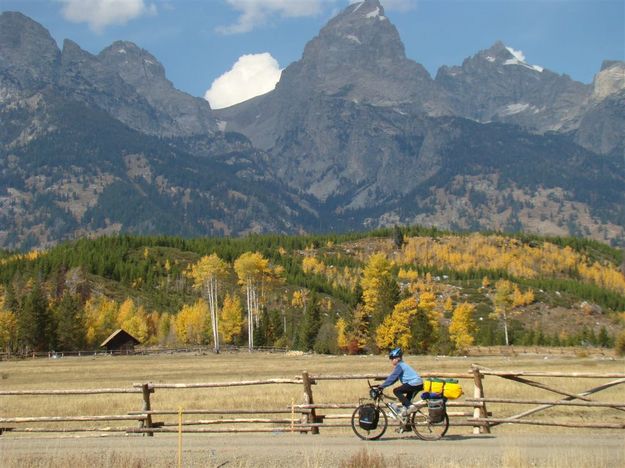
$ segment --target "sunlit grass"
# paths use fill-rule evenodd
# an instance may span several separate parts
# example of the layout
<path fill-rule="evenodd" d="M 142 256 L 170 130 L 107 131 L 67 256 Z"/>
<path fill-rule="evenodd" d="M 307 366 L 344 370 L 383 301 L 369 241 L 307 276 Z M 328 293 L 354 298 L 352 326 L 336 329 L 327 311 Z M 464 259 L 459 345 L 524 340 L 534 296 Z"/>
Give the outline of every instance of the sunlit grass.
<path fill-rule="evenodd" d="M 136 383 L 178 383 L 229 382 L 275 378 L 294 378 L 307 371 L 312 375 L 385 374 L 392 370 L 385 356 L 332 356 L 247 353 L 187 354 L 151 356 L 91 357 L 0 362 L 1 390 L 103 388 L 130 388 Z M 292 403 L 303 403 L 303 389 L 300 383 L 222 388 L 174 389 L 157 389 L 151 397 L 152 409 L 173 411 L 198 409 L 288 409 Z M 120 415 L 143 410 L 142 394 L 132 394 L 107 395 L 0 396 L 0 417 L 107 415 Z M 422 372 L 467 372 L 473 362 L 498 370 L 532 370 L 570 372 L 624 372 L 624 360 L 584 358 L 561 358 L 539 359 L 529 357 L 475 358 L 470 359 L 423 356 L 408 356 L 407 361 Z M 366 382 L 359 380 L 320 381 L 313 388 L 315 403 L 355 403 L 367 394 Z M 549 392 L 488 375 L 484 380 L 485 397 L 549 400 L 556 400 L 558 396 Z M 535 419 L 555 419 L 584 422 L 607 422 L 622 421 L 622 412 L 603 408 L 557 407 L 536 414 Z M 603 379 L 528 377 L 574 394 L 608 381 Z M 27 423 L 28 427 L 101 427 L 137 427 L 139 423 L 111 421 L 103 423 Z M 488 409 L 496 417 L 507 417 L 533 407 L 529 405 L 489 404 Z M 623 388 L 622 384 L 594 395 L 592 399 L 611 402 L 623 402 Z M 249 415 L 187 415 L 185 420 L 228 418 L 249 418 Z M 527 431 L 529 426 L 503 425 L 493 431 Z M 473 396 L 473 380 L 462 379 L 466 399 Z M 158 416 L 153 420 L 176 424 L 177 416 Z M 347 414 L 349 410 L 319 410 L 323 414 Z M 471 432 L 469 426 L 452 429 L 455 433 Z M 561 428 L 546 428 L 540 429 L 562 432 Z M 288 414 L 273 417 L 289 418 Z"/>

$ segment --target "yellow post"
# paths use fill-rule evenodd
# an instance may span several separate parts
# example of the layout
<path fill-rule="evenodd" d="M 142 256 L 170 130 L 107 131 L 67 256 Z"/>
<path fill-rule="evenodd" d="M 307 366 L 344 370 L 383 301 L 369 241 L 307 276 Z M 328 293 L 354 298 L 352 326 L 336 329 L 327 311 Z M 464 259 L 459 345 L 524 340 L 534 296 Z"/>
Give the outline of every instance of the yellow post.
<path fill-rule="evenodd" d="M 179 406 L 179 410 L 178 439 L 178 468 L 182 468 L 182 416 L 183 408 Z"/>

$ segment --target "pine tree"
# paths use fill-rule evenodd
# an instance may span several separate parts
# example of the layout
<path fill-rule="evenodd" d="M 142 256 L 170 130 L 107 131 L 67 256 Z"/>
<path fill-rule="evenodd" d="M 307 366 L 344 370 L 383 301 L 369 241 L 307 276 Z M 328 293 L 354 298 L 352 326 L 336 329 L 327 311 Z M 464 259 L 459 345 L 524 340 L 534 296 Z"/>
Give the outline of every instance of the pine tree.
<path fill-rule="evenodd" d="M 313 294 L 308 301 L 300 327 L 298 335 L 297 347 L 304 351 L 308 351 L 313 350 L 315 341 L 321 324 L 320 315 L 320 308 L 318 299 L 316 294 Z"/>
<path fill-rule="evenodd" d="M 412 339 L 409 350 L 417 354 L 427 354 L 429 350 L 433 347 L 437 340 L 437 334 L 429 315 L 425 309 L 418 307 L 411 324 L 410 328 Z"/>
<path fill-rule="evenodd" d="M 31 349 L 34 351 L 43 351 L 50 350 L 54 344 L 54 333 L 55 329 L 49 307 L 47 298 L 40 285 L 37 281 L 31 291 L 27 294 L 22 303 L 17 317 L 19 342 L 23 349 Z"/>
<path fill-rule="evenodd" d="M 404 243 L 404 236 L 402 231 L 400 227 L 396 225 L 395 224 L 393 231 L 393 241 L 396 248 L 397 249 L 401 249 Z"/>
<path fill-rule="evenodd" d="M 56 320 L 56 329 L 57 345 L 59 349 L 64 351 L 84 349 L 86 342 L 86 329 L 84 307 L 79 297 L 66 290 L 61 298 L 60 302 L 54 307 L 54 313 Z"/>

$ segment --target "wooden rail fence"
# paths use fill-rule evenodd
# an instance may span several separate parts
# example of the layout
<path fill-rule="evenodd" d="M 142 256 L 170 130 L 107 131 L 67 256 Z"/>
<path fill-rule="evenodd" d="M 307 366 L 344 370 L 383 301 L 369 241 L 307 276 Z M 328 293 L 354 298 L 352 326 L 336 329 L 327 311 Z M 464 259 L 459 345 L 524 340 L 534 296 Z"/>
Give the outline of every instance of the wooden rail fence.
<path fill-rule="evenodd" d="M 310 375 L 305 370 L 301 376 L 232 382 L 176 383 L 136 383 L 127 388 L 70 389 L 62 390 L 0 390 L 0 403 L 5 396 L 45 396 L 57 398 L 74 395 L 141 394 L 140 408 L 120 414 L 82 416 L 45 416 L 7 417 L 8 405 L 0 404 L 0 433 L 9 432 L 119 432 L 152 436 L 156 433 L 178 432 L 201 433 L 294 432 L 318 434 L 321 429 L 350 428 L 352 414 L 359 402 L 315 402 L 313 387 L 331 381 L 359 380 L 380 381 L 387 375 L 371 374 L 349 375 Z M 465 397 L 447 404 L 452 426 L 468 426 L 476 433 L 488 433 L 492 428 L 502 424 L 521 424 L 583 428 L 625 429 L 625 402 L 603 402 L 592 399 L 590 395 L 625 383 L 625 373 L 577 373 L 526 371 L 503 371 L 472 365 L 470 371 L 444 373 L 422 372 L 423 377 L 455 378 L 460 380 L 465 390 Z M 207 389 L 258 386 L 285 386 L 300 385 L 304 391 L 302 401 L 274 408 L 242 409 L 198 408 L 194 409 L 172 408 L 154 409 L 152 397 L 156 391 L 178 391 L 186 389 Z M 536 398 L 527 399 L 486 397 L 484 382 L 486 377 L 496 377 L 559 395 L 555 400 Z M 616 416 L 607 421 L 598 419 L 589 422 L 532 419 L 528 416 L 555 407 L 607 409 Z M 564 377 L 578 379 L 612 379 L 607 382 L 576 393 L 534 379 L 550 380 Z M 517 405 L 534 405 L 534 408 L 509 415 L 499 414 L 494 418 L 486 405 L 504 405 L 505 412 Z M 125 422 L 136 421 L 135 427 L 104 427 L 100 425 L 76 425 L 80 423 Z M 71 427 L 24 427 L 29 423 L 72 423 Z M 363 384 L 363 396 L 367 387 Z"/>

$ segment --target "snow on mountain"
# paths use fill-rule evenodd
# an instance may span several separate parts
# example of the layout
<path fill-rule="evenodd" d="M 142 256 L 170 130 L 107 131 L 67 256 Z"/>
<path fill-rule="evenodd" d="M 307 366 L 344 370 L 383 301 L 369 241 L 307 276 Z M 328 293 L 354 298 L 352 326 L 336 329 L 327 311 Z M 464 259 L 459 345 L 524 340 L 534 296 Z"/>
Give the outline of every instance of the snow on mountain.
<path fill-rule="evenodd" d="M 506 46 L 506 49 L 512 54 L 513 58 L 509 59 L 504 62 L 504 65 L 519 65 L 539 72 L 543 72 L 544 68 L 540 66 L 536 65 L 530 65 L 525 61 L 525 57 L 522 51 L 511 48 Z M 488 60 L 493 57 L 487 57 L 487 60 L 493 61 L 495 60 Z"/>

